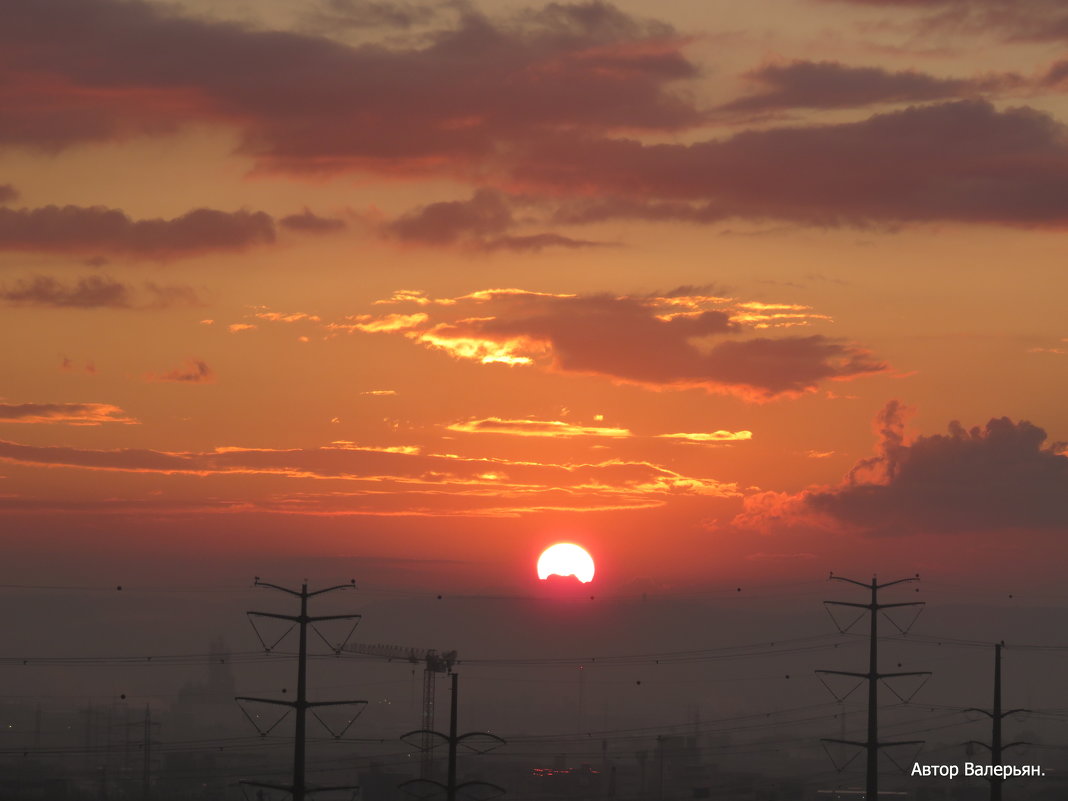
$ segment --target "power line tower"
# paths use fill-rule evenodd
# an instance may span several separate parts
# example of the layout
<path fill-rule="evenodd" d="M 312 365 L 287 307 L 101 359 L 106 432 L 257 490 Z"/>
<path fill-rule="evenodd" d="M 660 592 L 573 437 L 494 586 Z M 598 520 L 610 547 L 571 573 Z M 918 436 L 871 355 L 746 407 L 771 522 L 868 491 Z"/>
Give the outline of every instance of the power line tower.
<path fill-rule="evenodd" d="M 991 766 L 1002 766 L 1002 751 L 1012 747 L 1029 744 L 1021 740 L 1002 745 L 1002 736 L 1001 723 L 1004 718 L 1012 714 L 1030 711 L 1025 709 L 1012 709 L 1002 712 L 1001 675 L 1001 653 L 1004 643 L 995 643 L 994 672 L 994 685 L 993 706 L 991 710 L 971 708 L 964 711 L 976 712 L 986 715 L 991 719 L 992 725 L 991 741 L 989 744 L 978 741 L 968 741 L 972 745 L 977 745 L 989 749 L 991 757 Z M 1005 777 L 991 775 L 989 779 L 990 783 L 990 801 L 1002 801 L 1002 785 Z"/>
<path fill-rule="evenodd" d="M 482 801 L 487 801 L 504 793 L 504 789 L 489 782 L 475 781 L 457 782 L 457 757 L 458 747 L 463 745 L 473 752 L 483 754 L 506 743 L 503 739 L 487 732 L 469 732 L 458 736 L 458 674 L 451 672 L 450 725 L 448 735 L 435 731 L 419 730 L 406 733 L 400 739 L 406 743 L 410 737 L 419 736 L 420 748 L 428 736 L 440 738 L 448 743 L 448 767 L 446 784 L 426 777 L 403 782 L 399 787 L 420 799 L 428 798 L 437 792 L 444 791 L 447 801 L 456 801 L 458 791 L 476 787 L 485 788 L 487 792 L 479 793 L 478 798 Z M 471 742 L 477 738 L 482 738 L 486 745 L 480 748 Z"/>
<path fill-rule="evenodd" d="M 882 604 L 878 603 L 878 591 L 891 586 L 920 580 L 918 576 L 878 584 L 875 576 L 869 583 L 832 575 L 828 579 L 846 582 L 868 589 L 871 595 L 870 603 L 865 604 L 835 601 L 824 601 L 825 605 L 843 606 L 867 610 L 870 617 L 869 640 L 869 668 L 866 673 L 828 670 L 817 670 L 816 674 L 848 676 L 868 681 L 867 726 L 867 737 L 865 741 L 855 741 L 843 739 L 823 738 L 822 742 L 843 744 L 866 749 L 866 780 L 865 801 L 878 801 L 878 756 L 881 749 L 894 746 L 919 745 L 925 741 L 878 741 L 878 681 L 886 679 L 913 676 L 930 676 L 930 671 L 912 672 L 878 673 L 878 615 L 882 610 L 891 608 L 912 607 L 923 607 L 925 602 L 913 602 Z M 863 612 L 845 629 L 839 629 L 844 632 L 863 616 Z M 898 628 L 903 634 L 908 630 Z"/>
<path fill-rule="evenodd" d="M 290 786 L 251 781 L 241 782 L 250 786 L 280 790 L 290 793 L 293 801 L 305 801 L 309 789 L 305 780 L 306 754 L 306 713 L 310 710 L 336 739 L 340 738 L 352 724 L 359 712 L 354 713 L 340 733 L 335 733 L 314 713 L 315 708 L 349 705 L 361 708 L 368 702 L 361 700 L 327 701 L 311 702 L 307 701 L 307 666 L 308 656 L 307 633 L 309 625 L 334 653 L 340 653 L 348 638 L 358 625 L 361 615 L 355 614 L 316 616 L 308 616 L 308 602 L 311 598 L 338 590 L 355 589 L 355 581 L 310 592 L 306 580 L 299 591 L 260 581 L 256 576 L 254 586 L 274 589 L 300 599 L 300 614 L 295 616 L 264 612 L 248 612 L 249 618 L 260 617 L 289 621 L 293 624 L 272 645 L 268 646 L 253 623 L 253 627 L 268 654 L 295 626 L 299 627 L 298 671 L 297 676 L 297 696 L 295 701 L 247 697 L 235 697 L 236 702 L 254 702 L 287 707 L 296 713 L 292 781 Z M 354 620 L 348 635 L 341 644 L 333 644 L 315 627 L 315 623 L 334 620 Z M 357 790 L 355 786 L 316 787 L 315 790 Z M 246 716 L 260 732 L 264 737 L 281 719 L 265 731 L 260 730 L 254 719 L 241 707 Z"/>
<path fill-rule="evenodd" d="M 412 664 L 424 663 L 423 688 L 421 715 L 421 730 L 425 733 L 420 748 L 422 753 L 420 778 L 430 778 L 432 773 L 434 743 L 431 733 L 434 727 L 435 711 L 436 678 L 440 674 L 451 673 L 458 656 L 457 650 L 453 650 L 440 652 L 436 650 L 384 644 L 351 643 L 344 646 L 344 651 L 363 655 L 383 657 L 390 659 L 403 659 Z"/>

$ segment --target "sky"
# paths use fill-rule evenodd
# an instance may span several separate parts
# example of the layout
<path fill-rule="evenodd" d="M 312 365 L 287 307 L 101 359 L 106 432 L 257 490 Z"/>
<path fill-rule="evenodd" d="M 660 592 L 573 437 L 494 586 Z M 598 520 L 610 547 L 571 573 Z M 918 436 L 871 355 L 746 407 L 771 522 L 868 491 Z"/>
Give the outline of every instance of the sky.
<path fill-rule="evenodd" d="M 1068 189 L 1068 11 L 1056 0 L 808 0 L 533 3 L 352 0 L 156 3 L 113 0 L 0 0 L 0 328 L 5 342 L 0 404 L 0 504 L 4 584 L 195 585 L 260 575 L 282 581 L 339 579 L 422 592 L 536 592 L 535 558 L 551 542 L 577 541 L 594 555 L 597 592 L 627 597 L 850 575 L 921 576 L 951 586 L 1055 596 L 1068 552 L 1068 411 L 1065 406 Z"/>

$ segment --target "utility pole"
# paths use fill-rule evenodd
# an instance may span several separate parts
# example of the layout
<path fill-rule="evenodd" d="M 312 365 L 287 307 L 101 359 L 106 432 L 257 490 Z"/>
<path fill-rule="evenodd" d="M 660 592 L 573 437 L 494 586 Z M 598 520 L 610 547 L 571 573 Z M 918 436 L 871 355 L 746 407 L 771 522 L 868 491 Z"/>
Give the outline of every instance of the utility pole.
<path fill-rule="evenodd" d="M 915 602 L 884 604 L 878 603 L 878 591 L 891 586 L 919 580 L 918 576 L 879 584 L 874 576 L 869 584 L 832 574 L 829 579 L 853 584 L 870 590 L 870 603 L 866 604 L 832 601 L 824 601 L 828 605 L 844 606 L 868 610 L 870 616 L 869 639 L 869 667 L 867 673 L 826 670 L 817 670 L 816 674 L 843 675 L 868 681 L 868 697 L 867 738 L 864 742 L 841 739 L 823 738 L 823 742 L 839 743 L 866 749 L 866 780 L 865 801 L 878 801 L 878 756 L 880 749 L 887 747 L 920 744 L 924 741 L 912 741 L 880 742 L 878 738 L 878 682 L 883 679 L 911 676 L 930 676 L 930 671 L 915 672 L 878 673 L 878 613 L 883 609 L 913 606 L 924 606 L 924 602 Z"/>
<path fill-rule="evenodd" d="M 289 621 L 299 627 L 297 690 L 296 700 L 291 702 L 272 699 L 245 697 L 235 697 L 236 701 L 263 703 L 287 707 L 296 712 L 295 723 L 293 767 L 291 786 L 248 781 L 242 783 L 254 786 L 280 790 L 290 793 L 293 801 L 305 801 L 309 789 L 305 781 L 306 758 L 306 714 L 308 710 L 321 707 L 347 705 L 366 705 L 366 701 L 351 700 L 311 702 L 307 701 L 307 660 L 308 656 L 307 633 L 308 625 L 323 621 L 338 620 L 354 620 L 350 635 L 362 616 L 357 614 L 333 615 L 312 617 L 308 615 L 308 599 L 336 590 L 355 589 L 355 579 L 344 585 L 337 585 L 309 593 L 307 581 L 303 582 L 299 591 L 260 581 L 257 576 L 253 586 L 272 588 L 300 599 L 300 614 L 295 616 L 263 612 L 247 612 L 249 616 L 263 617 Z M 335 653 L 340 653 L 345 643 L 338 645 L 330 643 L 315 629 L 319 635 Z M 357 789 L 351 786 L 314 788 L 318 790 L 332 790 Z M 355 714 L 340 734 L 334 734 L 335 738 L 340 738 L 356 718 Z M 261 642 L 268 653 L 281 639 L 269 647 L 261 638 Z M 255 721 L 245 712 L 246 716 L 255 725 Z M 260 732 L 264 737 L 269 730 Z"/>
<path fill-rule="evenodd" d="M 992 725 L 991 740 L 990 744 L 969 740 L 970 744 L 979 745 L 989 750 L 991 755 L 991 765 L 996 767 L 1002 765 L 1002 753 L 1006 749 L 1028 743 L 1018 741 L 1002 745 L 1002 720 L 1009 715 L 1016 713 L 1029 711 L 1024 709 L 1013 709 L 1002 712 L 1001 673 L 1001 653 L 1004 642 L 995 644 L 994 671 L 994 687 L 993 706 L 992 710 L 973 708 L 964 711 L 979 712 L 990 717 Z M 1005 778 L 992 774 L 989 778 L 990 784 L 990 801 L 1002 801 L 1002 785 Z"/>
<path fill-rule="evenodd" d="M 151 708 L 146 702 L 144 720 L 143 745 L 142 797 L 143 801 L 150 801 L 151 797 L 151 749 L 152 743 L 151 732 L 153 726 L 158 726 L 158 723 L 153 723 L 151 716 Z"/>
<path fill-rule="evenodd" d="M 448 745 L 447 782 L 447 801 L 455 801 L 456 795 L 457 752 L 458 700 L 458 674 L 453 673 L 451 677 L 450 722 Z"/>
<path fill-rule="evenodd" d="M 411 787 L 417 790 L 419 784 L 429 784 L 445 792 L 446 801 L 456 801 L 458 791 L 472 787 L 481 787 L 493 791 L 493 795 L 479 793 L 479 798 L 484 801 L 506 792 L 503 788 L 488 782 L 477 781 L 457 782 L 457 756 L 458 746 L 463 745 L 476 753 L 483 754 L 506 743 L 503 739 L 487 732 L 474 731 L 458 735 L 458 673 L 451 673 L 451 687 L 449 732 L 447 736 L 437 731 L 419 730 L 406 733 L 400 739 L 407 742 L 409 737 L 419 737 L 420 748 L 428 735 L 446 740 L 448 747 L 447 783 L 443 783 L 425 777 L 404 782 L 398 787 L 402 788 Z M 488 747 L 478 748 L 466 742 L 475 737 L 489 740 Z M 418 797 L 424 797 L 424 793 L 417 792 Z"/>
<path fill-rule="evenodd" d="M 143 730 L 142 753 L 142 801 L 150 801 L 151 795 L 151 769 L 152 727 L 159 727 L 160 723 L 152 721 L 150 705 L 146 703 L 143 721 L 128 720 L 125 724 L 126 733 L 125 737 L 126 747 L 124 752 L 123 775 L 127 776 L 132 773 L 132 766 L 128 757 L 131 747 L 131 729 L 136 726 L 140 726 Z"/>

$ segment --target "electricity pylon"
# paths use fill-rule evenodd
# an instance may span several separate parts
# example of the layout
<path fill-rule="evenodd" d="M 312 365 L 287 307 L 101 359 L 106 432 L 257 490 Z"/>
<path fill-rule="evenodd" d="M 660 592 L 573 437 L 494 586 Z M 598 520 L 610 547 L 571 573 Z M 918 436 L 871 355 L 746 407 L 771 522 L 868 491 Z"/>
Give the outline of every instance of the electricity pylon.
<path fill-rule="evenodd" d="M 1001 679 L 1001 650 L 1004 644 L 999 642 L 995 646 L 994 669 L 994 685 L 993 706 L 992 710 L 973 708 L 964 711 L 976 712 L 986 715 L 991 719 L 992 725 L 991 741 L 989 744 L 978 741 L 969 741 L 968 744 L 977 745 L 989 749 L 991 756 L 991 766 L 1000 766 L 1002 762 L 1002 754 L 1004 750 L 1012 747 L 1029 744 L 1022 741 L 1017 741 L 1002 745 L 1001 721 L 1011 714 L 1030 711 L 1025 709 L 1012 709 L 1002 712 Z M 1004 778 L 1000 776 L 992 775 L 988 778 L 990 782 L 990 801 L 1002 801 L 1002 785 Z"/>
<path fill-rule="evenodd" d="M 867 604 L 832 601 L 824 601 L 825 604 L 851 607 L 868 610 L 870 615 L 869 652 L 869 670 L 865 673 L 829 670 L 816 670 L 817 674 L 841 675 L 868 680 L 868 703 L 867 736 L 866 741 L 854 741 L 842 739 L 823 738 L 823 742 L 844 744 L 866 749 L 866 780 L 865 801 L 878 801 L 878 756 L 880 749 L 893 746 L 916 745 L 923 744 L 923 740 L 880 742 L 878 738 L 878 682 L 883 679 L 911 676 L 931 676 L 929 671 L 913 672 L 879 673 L 877 658 L 878 634 L 878 614 L 882 609 L 912 606 L 925 606 L 924 602 L 914 602 L 883 604 L 878 603 L 878 590 L 906 582 L 919 581 L 918 576 L 878 584 L 874 576 L 869 584 L 832 574 L 829 579 L 847 582 L 870 590 L 872 600 Z"/>
<path fill-rule="evenodd" d="M 299 640 L 297 686 L 297 696 L 295 701 L 247 697 L 235 697 L 236 701 L 255 702 L 288 707 L 296 713 L 295 725 L 292 785 L 281 785 L 251 781 L 241 782 L 247 785 L 284 791 L 290 793 L 293 801 L 305 801 L 309 789 L 305 780 L 306 754 L 306 714 L 309 709 L 343 705 L 364 706 L 368 702 L 359 700 L 308 702 L 307 697 L 307 629 L 309 624 L 332 620 L 354 620 L 349 637 L 362 616 L 356 614 L 320 616 L 312 617 L 308 615 L 308 599 L 336 590 L 355 589 L 355 579 L 348 584 L 334 586 L 309 593 L 307 582 L 303 583 L 299 591 L 260 581 L 256 576 L 254 586 L 271 588 L 300 598 L 300 614 L 295 616 L 264 612 L 248 612 L 247 615 L 284 620 L 299 626 Z M 340 653 L 345 643 L 332 644 L 313 626 L 314 630 L 335 653 Z M 335 786 L 331 787 L 315 787 L 315 791 L 332 790 L 356 790 L 355 786 Z M 355 719 L 355 714 L 339 734 L 330 731 L 337 738 L 343 735 Z M 269 647 L 260 637 L 266 653 L 286 636 L 285 634 Z M 245 712 L 255 727 L 255 721 Z M 264 737 L 269 730 L 260 732 Z"/>
<path fill-rule="evenodd" d="M 446 784 L 426 777 L 407 781 L 398 786 L 420 799 L 427 799 L 437 792 L 444 791 L 446 801 L 456 801 L 458 791 L 478 787 L 487 789 L 490 794 L 479 794 L 480 801 L 487 801 L 505 792 L 503 788 L 488 782 L 477 781 L 457 782 L 457 750 L 459 745 L 464 745 L 476 753 L 485 753 L 506 743 L 503 739 L 487 732 L 469 732 L 458 736 L 458 674 L 451 673 L 450 725 L 448 736 L 436 731 L 418 730 L 406 733 L 400 739 L 407 742 L 409 737 L 420 736 L 420 748 L 428 735 L 446 740 L 448 747 L 448 766 Z M 483 738 L 489 741 L 489 747 L 479 749 L 465 742 L 476 737 Z"/>

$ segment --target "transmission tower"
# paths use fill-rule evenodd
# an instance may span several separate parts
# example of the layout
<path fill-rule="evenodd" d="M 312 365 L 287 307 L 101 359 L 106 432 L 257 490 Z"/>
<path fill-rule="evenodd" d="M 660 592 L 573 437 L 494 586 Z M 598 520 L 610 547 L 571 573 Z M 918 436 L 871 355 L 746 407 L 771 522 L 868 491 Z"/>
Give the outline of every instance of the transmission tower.
<path fill-rule="evenodd" d="M 1002 744 L 1001 722 L 1006 717 L 1015 713 L 1030 711 L 1025 709 L 1012 709 L 1002 712 L 1001 679 L 1001 651 L 1004 643 L 996 643 L 995 647 L 994 668 L 994 683 L 993 706 L 991 710 L 972 708 L 964 711 L 976 712 L 986 715 L 991 719 L 992 725 L 991 740 L 989 744 L 978 741 L 968 741 L 972 745 L 977 745 L 989 749 L 991 757 L 991 766 L 1000 766 L 1002 762 L 1002 754 L 1004 750 L 1012 747 L 1029 744 L 1021 741 Z M 1002 801 L 1002 785 L 1005 778 L 991 774 L 989 778 L 990 784 L 990 801 Z"/>
<path fill-rule="evenodd" d="M 878 584 L 874 576 L 869 584 L 832 574 L 829 579 L 850 583 L 868 589 L 871 595 L 870 603 L 866 604 L 832 601 L 824 601 L 828 605 L 844 606 L 867 610 L 870 616 L 869 651 L 869 670 L 865 673 L 829 670 L 817 670 L 816 674 L 842 675 L 868 681 L 868 698 L 867 737 L 865 741 L 856 741 L 841 739 L 823 738 L 823 742 L 843 744 L 866 749 L 866 780 L 865 801 L 878 801 L 878 757 L 880 749 L 893 746 L 918 745 L 925 741 L 878 741 L 878 681 L 885 679 L 912 676 L 930 676 L 930 671 L 885 673 L 878 673 L 878 613 L 884 609 L 915 606 L 923 608 L 925 602 L 914 602 L 883 604 L 878 603 L 878 591 L 891 586 L 919 580 L 918 576 Z"/>
<path fill-rule="evenodd" d="M 368 702 L 358 700 L 308 702 L 307 697 L 307 631 L 309 624 L 324 642 L 336 653 L 340 653 L 345 643 L 331 644 L 313 624 L 320 622 L 335 620 L 355 620 L 346 641 L 358 623 L 362 615 L 353 614 L 320 616 L 312 617 L 308 615 L 308 599 L 333 591 L 355 589 L 355 579 L 348 584 L 334 586 L 309 593 L 307 582 L 303 583 L 299 591 L 260 581 L 257 576 L 253 586 L 272 588 L 300 599 L 300 614 L 295 616 L 264 612 L 248 612 L 249 617 L 262 617 L 289 621 L 299 629 L 297 696 L 295 701 L 245 697 L 234 698 L 239 702 L 255 702 L 287 707 L 296 713 L 292 781 L 290 786 L 251 781 L 241 782 L 250 786 L 280 790 L 290 793 L 293 801 L 305 801 L 309 789 L 305 780 L 306 754 L 306 713 L 316 708 L 347 705 L 362 707 Z M 319 717 L 320 723 L 338 739 L 342 736 L 356 718 L 357 712 L 347 723 L 340 733 L 334 733 Z M 267 653 L 286 636 L 293 626 L 269 647 L 252 624 Z M 336 790 L 357 790 L 355 786 L 315 787 L 315 791 Z M 251 723 L 259 729 L 252 717 L 242 708 Z M 269 730 L 259 732 L 265 737 Z"/>
<path fill-rule="evenodd" d="M 469 732 L 458 736 L 458 673 L 451 673 L 450 726 L 448 736 L 437 731 L 419 730 L 406 733 L 400 739 L 405 742 L 409 742 L 409 738 L 419 737 L 419 748 L 428 736 L 440 738 L 448 744 L 448 767 L 446 784 L 426 777 L 403 782 L 399 787 L 419 798 L 426 798 L 435 791 L 444 791 L 447 801 L 456 801 L 458 791 L 469 788 L 480 787 L 492 794 L 480 793 L 478 797 L 483 801 L 493 798 L 504 793 L 504 789 L 491 783 L 478 781 L 457 782 L 457 755 L 458 747 L 463 745 L 475 753 L 485 753 L 506 743 L 503 739 L 487 732 Z M 481 737 L 487 745 L 481 748 L 469 742 Z"/>

